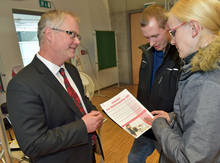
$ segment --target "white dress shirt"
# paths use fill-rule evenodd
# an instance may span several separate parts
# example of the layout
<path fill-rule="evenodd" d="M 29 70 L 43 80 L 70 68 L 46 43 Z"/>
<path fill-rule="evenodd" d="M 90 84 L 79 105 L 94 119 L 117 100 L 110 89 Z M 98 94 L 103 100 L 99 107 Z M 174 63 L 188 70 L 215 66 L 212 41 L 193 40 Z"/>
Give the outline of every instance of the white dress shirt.
<path fill-rule="evenodd" d="M 82 103 L 83 108 L 87 114 L 88 112 L 83 101 L 80 93 L 77 87 L 76 86 L 76 85 L 70 76 L 67 70 L 66 69 L 64 64 L 60 66 L 60 67 L 55 64 L 54 64 L 46 59 L 39 55 L 39 53 L 37 53 L 37 56 L 39 60 L 43 62 L 46 66 L 52 73 L 57 79 L 64 88 L 67 91 L 64 81 L 64 80 L 63 76 L 59 73 L 60 68 L 64 68 L 64 71 L 66 75 L 67 79 L 68 79 L 71 86 L 75 91 L 79 97 L 80 98 L 80 102 Z"/>

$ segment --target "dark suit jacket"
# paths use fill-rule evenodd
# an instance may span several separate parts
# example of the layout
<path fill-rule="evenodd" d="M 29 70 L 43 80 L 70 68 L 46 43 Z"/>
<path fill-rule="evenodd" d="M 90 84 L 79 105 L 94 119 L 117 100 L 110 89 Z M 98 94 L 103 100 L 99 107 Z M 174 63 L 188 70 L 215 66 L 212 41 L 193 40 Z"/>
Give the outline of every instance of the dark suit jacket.
<path fill-rule="evenodd" d="M 32 161 L 38 163 L 71 163 L 75 162 L 80 163 L 88 163 L 92 162 L 92 148 L 90 134 L 88 134 L 84 123 L 81 119 L 82 115 L 66 91 L 56 78 L 44 64 L 35 56 L 32 62 L 15 76 L 9 83 L 7 90 L 7 100 L 9 115 L 19 144 L 24 153 L 31 157 Z M 81 79 L 77 70 L 75 67 L 69 64 L 65 64 L 66 68 L 76 85 L 82 97 L 88 112 L 96 109 L 85 95 Z"/>

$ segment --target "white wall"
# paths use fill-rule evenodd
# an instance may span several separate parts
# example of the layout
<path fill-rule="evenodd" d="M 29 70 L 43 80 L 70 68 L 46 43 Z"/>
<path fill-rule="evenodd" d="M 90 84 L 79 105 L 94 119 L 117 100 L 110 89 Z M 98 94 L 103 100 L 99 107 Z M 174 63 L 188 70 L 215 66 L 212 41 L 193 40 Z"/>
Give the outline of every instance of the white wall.
<path fill-rule="evenodd" d="M 57 9 L 72 10 L 80 19 L 80 33 L 83 38 L 81 42 L 83 46 L 87 49 L 89 56 L 91 60 L 91 63 L 83 65 L 83 70 L 89 75 L 95 78 L 94 71 L 96 66 L 95 61 L 95 54 L 94 30 L 111 30 L 110 18 L 108 4 L 106 0 L 69 0 L 53 0 L 53 4 L 55 5 Z M 12 9 L 21 9 L 25 10 L 38 11 L 43 12 L 51 9 L 39 8 L 39 0 L 1 0 L 0 11 L 0 23 L 1 21 L 0 30 L 0 72 L 1 72 L 7 75 L 3 78 L 5 89 L 8 82 L 11 78 L 11 73 L 12 67 L 21 64 L 22 66 L 22 61 L 17 41 L 16 32 L 13 20 Z M 117 68 L 112 68 L 107 70 L 100 72 L 100 81 L 101 85 L 96 84 L 96 87 L 105 87 L 118 82 Z M 88 58 L 88 56 L 82 59 Z"/>

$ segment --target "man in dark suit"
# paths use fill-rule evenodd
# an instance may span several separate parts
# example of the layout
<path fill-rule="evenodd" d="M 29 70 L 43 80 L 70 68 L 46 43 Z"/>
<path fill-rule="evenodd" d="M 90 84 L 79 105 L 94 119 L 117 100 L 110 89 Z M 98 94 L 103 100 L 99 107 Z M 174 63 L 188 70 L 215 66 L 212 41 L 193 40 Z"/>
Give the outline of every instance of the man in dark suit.
<path fill-rule="evenodd" d="M 38 24 L 38 35 L 40 46 L 40 50 L 31 63 L 18 73 L 10 82 L 7 89 L 7 101 L 10 118 L 19 144 L 24 153 L 28 155 L 34 163 L 90 163 L 95 162 L 93 147 L 97 140 L 95 131 L 102 125 L 103 119 L 103 115 L 99 112 L 96 109 L 85 95 L 81 79 L 77 69 L 72 65 L 64 62 L 74 57 L 75 51 L 80 42 L 78 19 L 70 12 L 53 10 L 46 13 L 41 16 L 41 20 Z"/>

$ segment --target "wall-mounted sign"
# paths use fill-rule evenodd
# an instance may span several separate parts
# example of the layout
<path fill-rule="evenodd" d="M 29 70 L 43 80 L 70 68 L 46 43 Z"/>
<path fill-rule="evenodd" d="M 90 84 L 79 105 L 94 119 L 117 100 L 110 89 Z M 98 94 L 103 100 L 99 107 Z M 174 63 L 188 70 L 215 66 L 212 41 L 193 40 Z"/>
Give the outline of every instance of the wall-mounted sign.
<path fill-rule="evenodd" d="M 49 8 L 51 8 L 51 2 L 46 0 L 39 0 L 39 3 L 40 7 Z"/>

